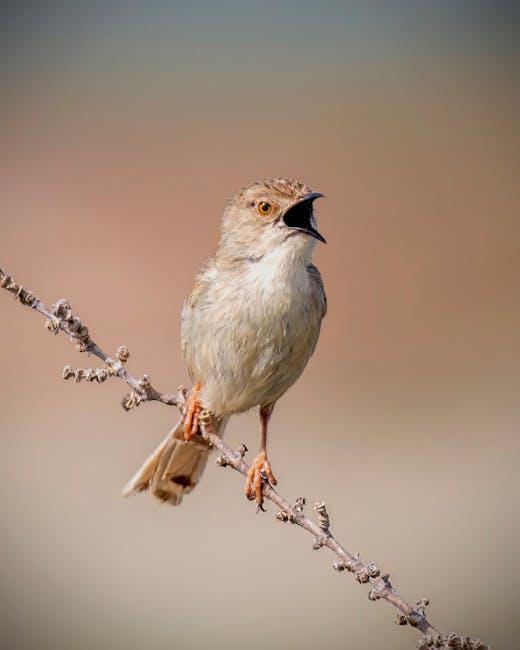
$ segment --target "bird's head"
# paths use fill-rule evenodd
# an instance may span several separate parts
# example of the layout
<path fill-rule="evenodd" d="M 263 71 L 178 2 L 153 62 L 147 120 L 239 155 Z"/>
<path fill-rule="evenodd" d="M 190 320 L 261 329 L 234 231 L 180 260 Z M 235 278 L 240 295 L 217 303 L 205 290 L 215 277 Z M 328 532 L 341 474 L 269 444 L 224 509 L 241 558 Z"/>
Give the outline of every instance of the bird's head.
<path fill-rule="evenodd" d="M 292 252 L 310 256 L 316 240 L 326 242 L 316 228 L 316 221 L 313 210 L 314 201 L 324 195 L 297 181 L 283 178 L 276 178 L 258 181 L 242 188 L 238 194 L 229 201 L 224 212 L 220 248 L 221 253 L 231 259 L 254 258 L 261 257 L 275 248 L 282 245 Z"/>

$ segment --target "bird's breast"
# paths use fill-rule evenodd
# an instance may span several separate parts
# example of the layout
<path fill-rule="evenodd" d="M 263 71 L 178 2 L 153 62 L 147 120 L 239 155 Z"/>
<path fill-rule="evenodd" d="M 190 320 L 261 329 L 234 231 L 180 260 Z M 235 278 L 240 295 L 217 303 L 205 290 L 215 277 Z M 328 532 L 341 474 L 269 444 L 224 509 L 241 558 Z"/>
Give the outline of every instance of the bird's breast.
<path fill-rule="evenodd" d="M 253 406 L 275 402 L 300 375 L 314 349 L 318 336 L 321 318 L 305 262 L 288 259 L 279 250 L 232 272 L 214 275 L 207 296 L 190 317 L 197 325 L 193 329 L 194 340 L 190 346 L 196 378 L 204 384 L 203 396 L 209 408 L 221 414 L 247 410 Z"/>

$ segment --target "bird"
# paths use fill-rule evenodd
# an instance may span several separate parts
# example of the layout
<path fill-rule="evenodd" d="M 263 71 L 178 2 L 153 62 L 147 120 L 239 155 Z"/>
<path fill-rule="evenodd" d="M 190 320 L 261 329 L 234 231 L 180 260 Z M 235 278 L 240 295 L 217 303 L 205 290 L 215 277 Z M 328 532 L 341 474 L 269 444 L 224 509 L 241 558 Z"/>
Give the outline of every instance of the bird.
<path fill-rule="evenodd" d="M 229 416 L 257 408 L 259 413 L 261 438 L 260 449 L 250 466 L 244 488 L 245 495 L 263 510 L 263 490 L 266 483 L 276 485 L 267 450 L 268 426 L 275 404 L 300 376 L 316 347 L 322 320 L 328 308 L 322 277 L 312 260 L 316 241 L 327 243 L 318 230 L 314 207 L 315 200 L 325 195 L 296 180 L 280 177 L 259 180 L 245 186 L 227 203 L 223 213 L 220 240 L 216 252 L 197 277 L 192 291 L 183 306 L 181 322 L 181 352 L 192 383 L 186 404 L 185 414 L 125 486 L 122 494 L 129 495 L 148 490 L 161 501 L 176 505 L 198 484 L 211 452 L 199 435 L 201 414 L 210 414 L 215 432 L 222 437 Z"/>

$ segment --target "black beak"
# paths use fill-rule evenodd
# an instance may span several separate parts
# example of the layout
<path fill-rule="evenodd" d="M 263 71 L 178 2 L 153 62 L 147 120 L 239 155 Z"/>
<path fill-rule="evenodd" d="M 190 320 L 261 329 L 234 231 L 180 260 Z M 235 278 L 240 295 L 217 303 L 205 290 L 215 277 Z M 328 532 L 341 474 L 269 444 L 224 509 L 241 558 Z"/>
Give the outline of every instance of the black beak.
<path fill-rule="evenodd" d="M 324 197 L 323 193 L 315 192 L 308 192 L 303 198 L 288 209 L 283 216 L 283 221 L 287 227 L 303 232 L 326 244 L 325 238 L 312 226 L 313 203 L 317 198 Z"/>

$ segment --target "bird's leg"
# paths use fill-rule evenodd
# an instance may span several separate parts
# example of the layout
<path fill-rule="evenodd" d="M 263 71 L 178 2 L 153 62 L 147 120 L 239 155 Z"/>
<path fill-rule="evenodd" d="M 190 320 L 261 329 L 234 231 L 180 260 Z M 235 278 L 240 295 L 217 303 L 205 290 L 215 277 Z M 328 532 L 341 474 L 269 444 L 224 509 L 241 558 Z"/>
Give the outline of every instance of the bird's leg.
<path fill-rule="evenodd" d="M 200 382 L 196 382 L 193 386 L 188 398 L 187 402 L 185 419 L 184 420 L 184 439 L 187 441 L 191 440 L 197 433 L 199 428 L 199 419 L 202 406 L 200 402 L 200 394 L 201 386 Z"/>
<path fill-rule="evenodd" d="M 267 429 L 269 420 L 274 406 L 269 404 L 269 406 L 260 408 L 261 432 L 261 447 L 259 453 L 252 462 L 248 472 L 244 489 L 246 495 L 249 500 L 255 499 L 258 505 L 258 509 L 263 510 L 263 481 L 265 480 L 272 486 L 276 485 L 277 481 L 272 472 L 270 464 L 267 458 Z"/>

